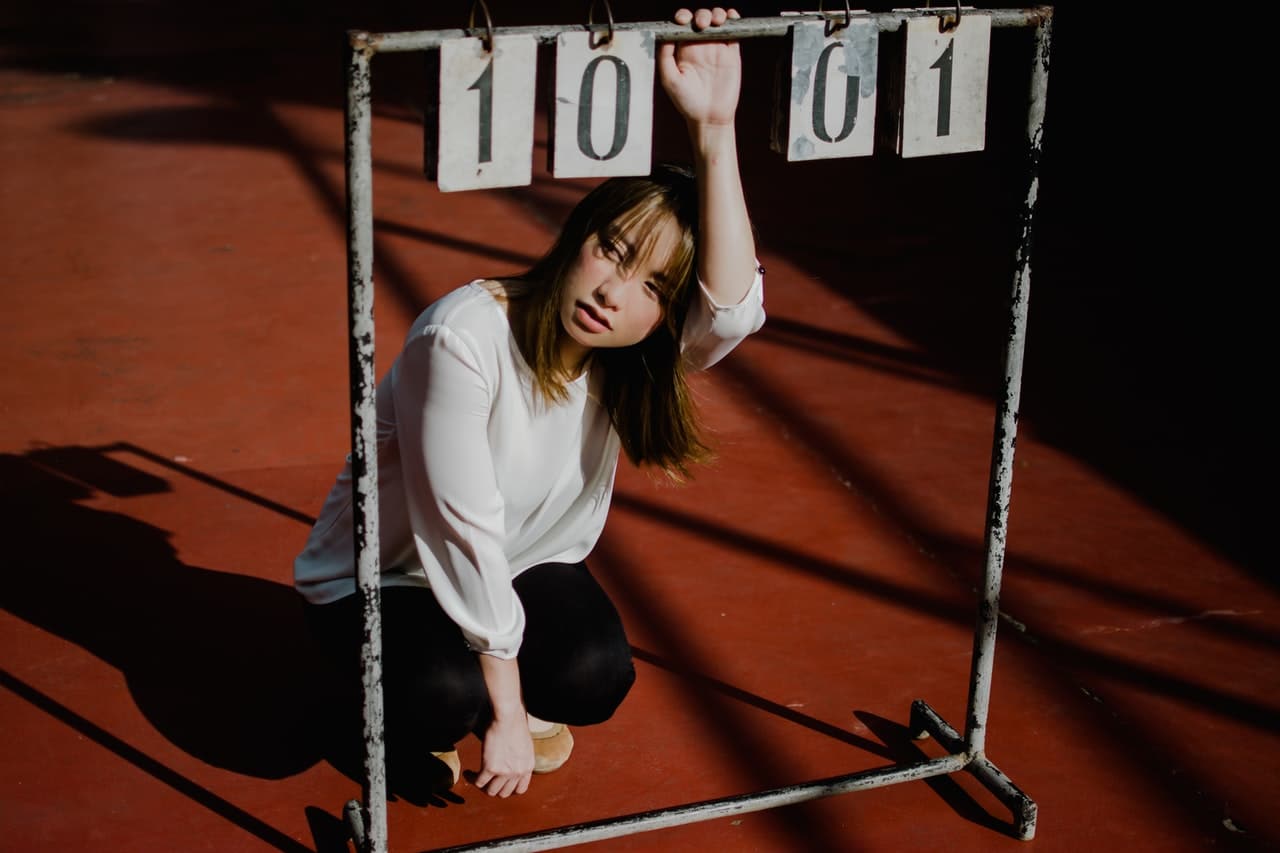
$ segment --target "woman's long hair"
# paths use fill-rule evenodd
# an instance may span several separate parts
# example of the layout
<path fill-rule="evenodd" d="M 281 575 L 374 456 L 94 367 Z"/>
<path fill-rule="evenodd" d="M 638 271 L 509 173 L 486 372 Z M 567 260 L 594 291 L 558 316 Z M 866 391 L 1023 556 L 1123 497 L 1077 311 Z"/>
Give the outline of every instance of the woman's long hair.
<path fill-rule="evenodd" d="M 607 244 L 624 238 L 636 249 L 631 258 L 646 259 L 655 247 L 666 221 L 675 221 L 681 236 L 663 271 L 670 286 L 663 294 L 663 317 L 657 328 L 643 340 L 629 347 L 593 349 L 590 370 L 601 371 L 601 399 L 628 457 L 634 464 L 656 466 L 678 481 L 688 476 L 690 464 L 708 459 L 710 451 L 702 441 L 679 344 L 686 317 L 697 290 L 695 277 L 698 210 L 696 183 L 689 170 L 664 164 L 645 177 L 612 178 L 596 187 L 574 207 L 551 250 L 518 278 L 509 292 L 516 341 L 533 374 L 534 387 L 550 402 L 565 400 L 569 379 L 560 360 L 560 344 L 565 334 L 560 317 L 561 297 L 567 275 L 585 243 L 593 237 Z"/>

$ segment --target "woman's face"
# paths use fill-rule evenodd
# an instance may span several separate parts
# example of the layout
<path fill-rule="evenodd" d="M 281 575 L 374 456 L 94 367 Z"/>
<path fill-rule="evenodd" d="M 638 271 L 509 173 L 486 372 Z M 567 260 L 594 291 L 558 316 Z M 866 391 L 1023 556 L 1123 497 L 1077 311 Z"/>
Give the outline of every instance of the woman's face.
<path fill-rule="evenodd" d="M 679 245 L 683 233 L 673 217 L 665 217 L 647 257 L 636 258 L 636 241 L 632 235 L 609 237 L 593 235 L 585 242 L 569 271 L 561 298 L 560 317 L 567 334 L 563 349 L 565 364 L 576 364 L 592 349 L 599 347 L 625 347 L 639 342 L 652 333 L 663 320 L 666 297 L 678 283 L 667 281 L 664 271 L 668 261 Z"/>

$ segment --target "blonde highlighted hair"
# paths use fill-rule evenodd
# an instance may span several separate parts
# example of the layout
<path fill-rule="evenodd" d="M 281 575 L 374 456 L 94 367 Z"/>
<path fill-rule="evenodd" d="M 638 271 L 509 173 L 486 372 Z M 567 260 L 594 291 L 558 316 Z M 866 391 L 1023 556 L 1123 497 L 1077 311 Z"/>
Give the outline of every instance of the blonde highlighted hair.
<path fill-rule="evenodd" d="M 696 265 L 698 206 L 696 183 L 689 169 L 661 164 L 649 176 L 613 178 L 597 186 L 575 206 L 549 252 L 515 280 L 507 293 L 512 304 L 513 329 L 520 349 L 533 374 L 534 387 L 550 402 L 566 399 L 568 377 L 560 359 L 560 344 L 567 332 L 560 321 L 561 297 L 569 271 L 583 246 L 593 237 L 606 245 L 623 240 L 635 249 L 630 259 L 647 259 L 657 246 L 665 221 L 675 221 L 680 235 L 675 248 L 662 266 L 667 286 L 662 289 L 663 317 L 657 328 L 643 340 L 628 347 L 596 349 L 592 352 L 590 370 L 602 372 L 601 399 L 628 457 L 634 464 L 656 466 L 678 481 L 688 476 L 690 464 L 708 459 L 709 451 L 701 437 L 696 410 L 689 390 L 680 342 L 689 307 L 697 296 Z"/>

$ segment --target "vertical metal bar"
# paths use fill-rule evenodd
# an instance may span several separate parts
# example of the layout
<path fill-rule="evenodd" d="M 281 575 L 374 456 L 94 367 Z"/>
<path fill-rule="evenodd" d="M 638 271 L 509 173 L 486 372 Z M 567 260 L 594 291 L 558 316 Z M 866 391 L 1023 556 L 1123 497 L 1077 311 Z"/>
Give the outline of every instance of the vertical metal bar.
<path fill-rule="evenodd" d="M 1029 184 L 1020 218 L 1021 234 L 1017 254 L 1005 355 L 1003 396 L 999 403 L 994 434 L 984 548 L 986 555 L 983 590 L 976 625 L 966 720 L 965 744 L 970 755 L 980 758 L 984 751 L 996 632 L 999 616 L 999 600 L 1006 541 L 1028 310 L 1033 223 L 1037 199 L 1052 28 L 1052 9 L 1045 7 L 1036 26 L 1027 131 Z"/>
<path fill-rule="evenodd" d="M 363 787 L 363 839 L 356 839 L 364 851 L 383 853 L 387 848 L 386 786 L 381 671 L 380 587 L 375 390 L 373 294 L 372 270 L 373 254 L 371 127 L 371 52 L 364 33 L 351 33 L 348 51 L 346 117 L 346 148 L 349 310 L 349 361 L 352 413 L 351 426 L 354 530 L 358 593 L 361 597 L 364 629 L 361 656 L 364 713 L 365 779 Z"/>

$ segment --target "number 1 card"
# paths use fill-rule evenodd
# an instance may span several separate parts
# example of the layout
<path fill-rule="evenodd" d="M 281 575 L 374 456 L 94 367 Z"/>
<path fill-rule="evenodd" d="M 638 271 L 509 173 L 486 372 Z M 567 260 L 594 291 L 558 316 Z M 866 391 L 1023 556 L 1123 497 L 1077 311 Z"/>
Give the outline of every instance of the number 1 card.
<path fill-rule="evenodd" d="M 903 99 L 900 117 L 898 147 L 903 158 L 978 151 L 985 147 L 986 104 L 990 47 L 991 21 L 990 15 L 964 12 L 958 25 L 945 32 L 940 30 L 939 17 L 932 15 L 908 18 L 907 23 Z"/>
<path fill-rule="evenodd" d="M 535 94 L 536 40 L 530 36 L 496 36 L 492 51 L 486 51 L 480 38 L 450 39 L 440 46 L 439 73 L 438 159 L 428 158 L 428 169 L 434 166 L 439 190 L 446 192 L 531 184 Z M 428 126 L 428 145 L 435 129 Z"/>

